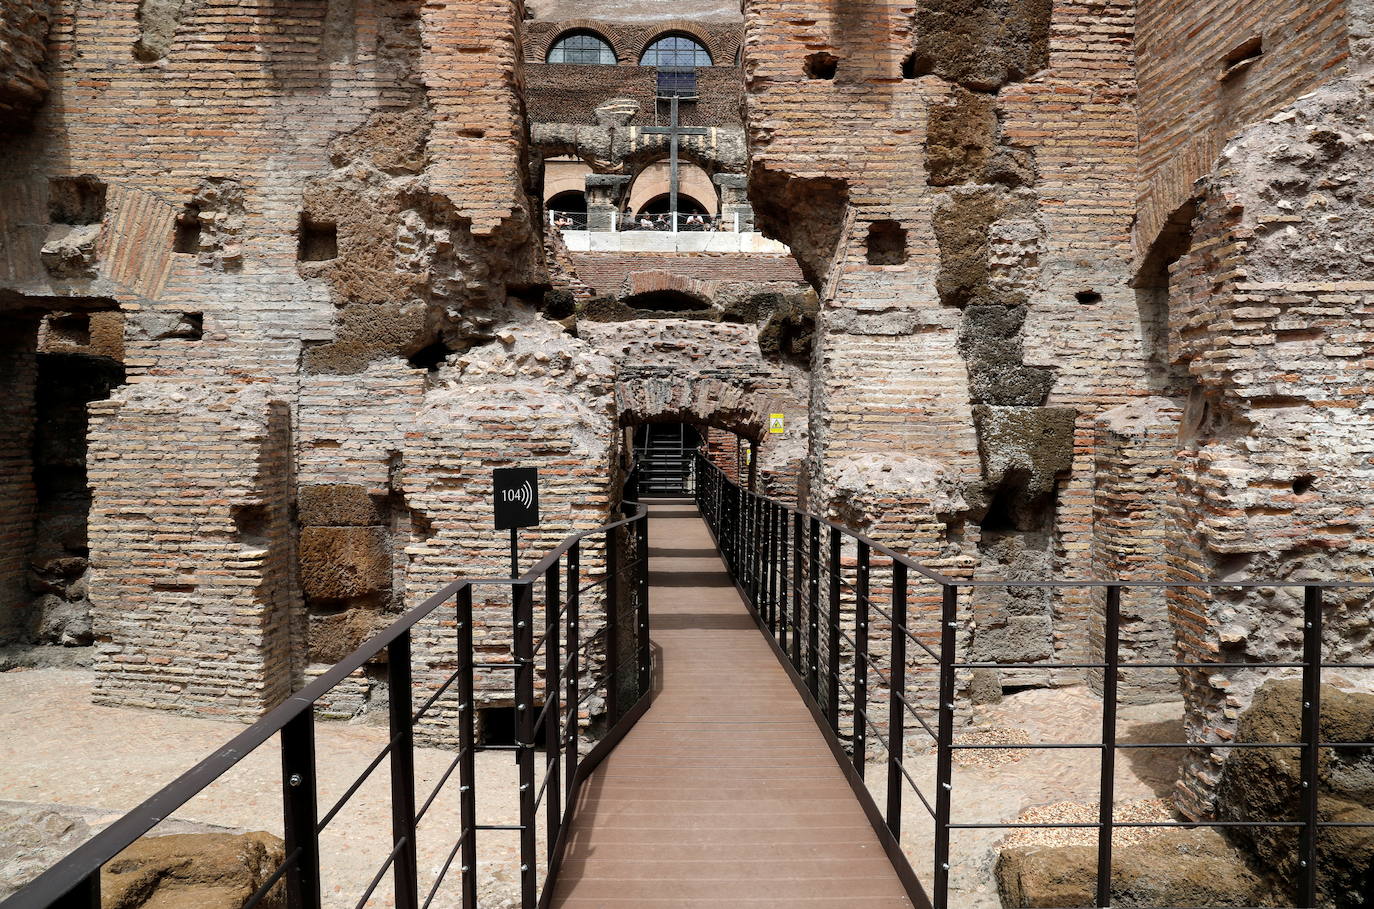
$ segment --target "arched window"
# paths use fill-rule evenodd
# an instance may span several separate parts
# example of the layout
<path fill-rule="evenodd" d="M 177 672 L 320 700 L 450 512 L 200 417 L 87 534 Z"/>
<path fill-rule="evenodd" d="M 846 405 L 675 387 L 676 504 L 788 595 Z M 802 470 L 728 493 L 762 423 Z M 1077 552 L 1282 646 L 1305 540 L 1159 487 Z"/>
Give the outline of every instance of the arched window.
<path fill-rule="evenodd" d="M 645 51 L 641 59 L 641 65 L 659 67 L 682 67 L 686 68 L 711 66 L 713 61 L 705 46 L 694 39 L 683 35 L 668 35 L 656 39 Z"/>
<path fill-rule="evenodd" d="M 592 32 L 581 31 L 569 33 L 559 38 L 552 46 L 547 57 L 547 63 L 586 64 L 598 64 L 613 65 L 618 62 L 611 45 L 600 36 Z"/>

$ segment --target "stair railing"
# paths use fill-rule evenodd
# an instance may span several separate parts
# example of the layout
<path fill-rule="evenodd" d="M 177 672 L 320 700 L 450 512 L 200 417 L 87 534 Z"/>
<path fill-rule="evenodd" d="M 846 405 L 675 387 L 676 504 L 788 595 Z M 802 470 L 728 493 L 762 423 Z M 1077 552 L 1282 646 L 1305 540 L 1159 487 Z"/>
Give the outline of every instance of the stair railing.
<path fill-rule="evenodd" d="M 1325 741 L 1320 728 L 1321 677 L 1325 669 L 1374 670 L 1374 662 L 1323 662 L 1322 635 L 1326 591 L 1359 591 L 1367 608 L 1371 582 L 1225 581 L 972 580 L 948 576 L 850 529 L 741 487 L 703 453 L 697 452 L 697 502 L 734 580 L 816 718 L 917 908 L 958 909 L 960 900 L 951 897 L 951 833 L 970 830 L 1085 828 L 1096 833 L 1097 865 L 1094 906 L 1111 907 L 1114 832 L 1124 828 L 1223 827 L 1290 828 L 1297 832 L 1296 872 L 1287 882 L 1296 909 L 1316 908 L 1321 887 L 1318 841 L 1321 831 L 1374 824 L 1323 820 L 1319 810 L 1319 757 L 1323 750 L 1374 749 L 1374 742 Z M 1209 754 L 1230 748 L 1292 749 L 1301 753 L 1301 787 L 1294 817 L 1249 821 L 1206 819 L 1164 822 L 1121 821 L 1115 812 L 1116 756 L 1127 749 L 1193 749 Z M 1276 668 L 1302 674 L 1301 733 L 1297 742 L 1240 743 L 1219 737 L 1208 741 L 1153 743 L 1120 742 L 1116 733 L 1120 675 L 1137 670 L 1172 670 L 1206 675 Z M 1128 590 L 1162 590 L 1171 597 L 1197 590 L 1235 590 L 1245 588 L 1302 590 L 1301 650 L 1288 661 L 1157 661 L 1122 660 L 1122 593 Z M 1099 755 L 1098 820 L 1091 823 L 968 822 L 958 820 L 953 757 L 965 750 L 1070 750 Z M 961 683 L 975 670 L 1101 672 L 1104 705 L 1098 741 L 1007 744 L 960 742 Z M 1101 658 L 1089 660 L 995 661 L 969 656 L 969 614 L 960 610 L 960 594 L 1011 589 L 1084 589 L 1099 597 L 1102 629 Z M 910 791 L 933 823 L 934 841 L 929 891 L 919 882 L 902 848 L 904 795 Z M 934 779 L 922 790 L 909 765 L 910 750 L 935 751 Z M 863 781 L 871 763 L 886 766 L 882 809 Z"/>
<path fill-rule="evenodd" d="M 456 580 L 391 625 L 164 788 L 72 852 L 2 904 L 0 909 L 99 909 L 101 867 L 252 753 L 277 737 L 281 752 L 281 796 L 286 856 L 243 906 L 251 909 L 282 888 L 288 909 L 320 909 L 321 835 L 385 759 L 389 764 L 393 847 L 355 903 L 364 907 L 390 871 L 397 909 L 429 909 L 457 861 L 463 909 L 476 909 L 478 893 L 477 838 L 488 830 L 519 833 L 519 888 L 521 909 L 547 906 L 566 845 L 572 812 L 583 781 L 648 708 L 652 689 L 648 604 L 648 509 L 627 501 L 628 517 L 568 538 L 518 579 L 471 578 Z M 314 704 L 357 671 L 385 655 L 389 671 L 389 741 L 321 818 L 316 773 Z M 415 710 L 415 675 L 412 648 L 416 625 L 431 617 L 453 620 L 458 665 Z M 476 772 L 475 755 L 483 751 L 510 751 L 518 766 L 519 825 L 480 823 L 477 796 L 484 783 Z M 422 719 L 436 718 L 442 708 L 449 729 L 456 723 L 459 744 L 448 768 L 417 809 L 414 765 L 415 730 Z M 517 730 L 513 745 L 485 744 L 478 740 L 475 673 L 510 674 Z M 510 659 L 478 662 L 473 645 L 474 597 L 491 589 L 510 591 Z M 425 819 L 424 835 L 454 839 L 442 868 L 427 881 L 417 865 L 416 840 Z M 460 826 L 455 836 L 428 813 L 455 770 L 458 777 Z M 590 700 L 604 696 L 610 730 L 583 755 L 577 745 L 588 740 L 586 724 Z M 597 632 L 585 633 L 590 616 L 583 596 L 603 586 L 607 621 Z M 545 876 L 540 884 L 537 830 L 541 806 L 545 816 Z M 602 570 L 592 575 L 581 562 L 588 553 L 603 556 Z M 543 768 L 537 768 L 536 737 L 542 728 L 544 744 Z M 628 617 L 635 633 L 626 636 L 620 626 Z M 453 906 L 452 895 L 436 905 Z M 535 611 L 538 590 L 542 616 Z"/>

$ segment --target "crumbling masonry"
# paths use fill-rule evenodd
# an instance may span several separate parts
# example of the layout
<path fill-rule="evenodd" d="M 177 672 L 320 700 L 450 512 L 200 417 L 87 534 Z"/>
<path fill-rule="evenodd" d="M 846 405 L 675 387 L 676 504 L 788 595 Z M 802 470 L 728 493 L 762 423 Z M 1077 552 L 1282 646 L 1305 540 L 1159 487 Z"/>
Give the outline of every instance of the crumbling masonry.
<path fill-rule="evenodd" d="M 1374 5 L 1361 0 L 871 0 L 754 0 L 681 4 L 684 21 L 654 25 L 652 4 L 535 2 L 99 2 L 0 0 L 0 643 L 93 646 L 98 701 L 252 719 L 456 575 L 499 569 L 505 543 L 490 530 L 489 470 L 514 463 L 540 467 L 545 524 L 525 539 L 527 554 L 604 520 L 618 507 L 629 429 L 647 422 L 689 423 L 756 442 L 765 486 L 964 579 L 1369 579 L 1374 518 L 1374 262 L 1367 225 L 1374 142 L 1369 76 Z M 792 256 L 710 252 L 674 255 L 572 250 L 542 210 L 553 158 L 579 158 L 589 214 L 616 212 L 632 176 L 663 160 L 663 142 L 645 140 L 654 74 L 635 57 L 657 33 L 694 34 L 716 56 L 700 83 L 715 94 L 686 116 L 710 128 L 686 148 L 721 207 L 789 246 Z M 1281 659 L 1296 643 L 1297 593 L 1214 594 L 1130 592 L 1123 640 L 1132 654 Z M 1081 588 L 983 587 L 967 608 L 961 642 L 978 659 L 1040 663 L 1089 660 L 1100 650 L 1102 604 Z M 1192 740 L 1225 742 L 1265 676 L 1217 673 L 1182 679 Z M 1334 659 L 1371 652 L 1371 603 L 1354 593 L 1332 602 L 1327 653 Z M 595 72 L 543 59 L 566 28 L 604 30 L 619 65 Z M 1222 756 L 1190 755 L 1178 804 L 1194 816 L 1212 812 Z M 1047 667 L 964 678 L 971 697 L 1083 678 Z M 327 706 L 340 717 L 365 711 L 386 679 L 375 665 Z M 1178 697 L 1180 679 L 1166 671 L 1123 680 L 1123 695 L 1138 701 Z M 440 622 L 419 637 L 422 684 L 437 678 L 451 654 Z M 482 647 L 500 654 L 507 615 L 497 602 L 484 612 Z M 765 420 L 780 411 L 789 430 L 773 439 Z"/>

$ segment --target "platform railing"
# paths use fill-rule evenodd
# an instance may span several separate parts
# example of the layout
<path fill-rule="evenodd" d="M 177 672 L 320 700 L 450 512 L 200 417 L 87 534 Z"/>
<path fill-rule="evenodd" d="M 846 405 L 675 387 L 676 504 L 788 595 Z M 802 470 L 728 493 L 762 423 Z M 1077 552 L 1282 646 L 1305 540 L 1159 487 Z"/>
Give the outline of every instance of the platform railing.
<path fill-rule="evenodd" d="M 289 909 L 318 909 L 321 905 L 321 835 L 385 759 L 389 763 L 392 848 L 355 904 L 362 909 L 390 871 L 397 909 L 454 906 L 451 896 L 434 903 L 455 861 L 459 864 L 462 909 L 476 909 L 478 890 L 477 841 L 483 832 L 518 832 L 521 909 L 547 906 L 567 842 L 568 825 L 581 783 L 648 707 L 651 691 L 648 598 L 648 508 L 627 501 L 628 518 L 570 537 L 517 579 L 473 578 L 453 581 L 163 789 L 72 852 L 2 904 L 0 909 L 99 909 L 101 868 L 259 747 L 278 737 L 281 751 L 281 801 L 286 858 L 243 905 L 251 909 L 282 887 Z M 323 816 L 319 815 L 314 708 L 317 702 L 363 666 L 385 655 L 389 669 L 388 700 L 389 741 Z M 457 701 L 458 751 L 417 810 L 414 755 L 416 726 L 448 695 Z M 412 645 L 417 624 L 431 617 L 453 619 L 458 665 L 416 710 Z M 481 751 L 511 751 L 518 766 L 518 825 L 479 822 L 477 792 L 490 785 L 478 776 L 474 756 Z M 475 679 L 477 673 L 508 674 L 516 711 L 516 733 L 513 745 L 478 742 Z M 510 659 L 479 662 L 473 646 L 474 594 L 492 590 L 510 592 Z M 425 819 L 424 835 L 453 840 L 445 862 L 431 880 L 421 880 L 415 842 Z M 436 826 L 429 810 L 456 771 L 460 790 L 458 831 Z M 597 743 L 590 742 L 579 714 L 598 695 L 605 698 L 609 731 Z M 583 596 L 603 586 L 607 620 L 600 630 L 587 635 Z M 546 872 L 541 887 L 537 829 L 541 805 L 544 811 Z M 589 548 L 601 550 L 605 569 L 592 576 L 581 563 Z M 632 614 L 634 627 L 628 641 L 616 618 Z M 545 748 L 541 769 L 536 753 L 537 730 L 542 727 Z M 543 622 L 536 621 L 536 587 L 542 600 Z M 543 682 L 543 705 L 538 704 L 538 675 Z"/>
<path fill-rule="evenodd" d="M 1323 741 L 1320 728 L 1322 674 L 1326 669 L 1371 670 L 1374 663 L 1323 662 L 1324 593 L 1331 590 L 1374 591 L 1373 582 L 1251 581 L 1240 582 L 1048 580 L 984 581 L 950 577 L 846 527 L 802 511 L 737 485 L 703 453 L 697 453 L 697 500 L 734 580 L 804 694 L 918 908 L 960 909 L 951 899 L 951 833 L 963 830 L 1080 828 L 1097 831 L 1096 907 L 1111 907 L 1114 832 L 1124 828 L 1291 828 L 1298 833 L 1295 879 L 1288 881 L 1295 909 L 1318 909 L 1321 883 L 1318 844 L 1321 830 L 1374 825 L 1321 820 L 1319 758 L 1325 749 L 1371 749 L 1374 743 Z M 1116 756 L 1125 749 L 1196 749 L 1207 753 L 1230 748 L 1296 749 L 1301 753 L 1301 793 L 1294 817 L 1257 821 L 1215 820 L 1128 823 L 1114 818 Z M 1287 670 L 1301 674 L 1300 741 L 1276 743 L 1220 741 L 1129 743 L 1117 739 L 1120 673 L 1133 670 L 1204 672 Z M 1286 661 L 1122 660 L 1121 591 L 1139 587 L 1179 595 L 1190 591 L 1299 588 L 1304 596 L 1301 651 Z M 1028 744 L 976 744 L 957 741 L 960 674 L 979 669 L 1092 671 L 1102 673 L 1101 737 L 1096 741 Z M 1076 750 L 1099 755 L 1098 820 L 1090 823 L 971 823 L 958 820 L 960 801 L 953 774 L 955 753 L 964 750 Z M 1102 593 L 1102 657 L 1076 662 L 991 662 L 963 658 L 961 592 L 1010 588 L 1084 588 Z M 918 882 L 900 846 L 904 797 L 910 792 L 934 823 L 933 873 L 927 887 Z M 935 774 L 923 790 L 910 769 L 907 751 L 910 736 L 935 749 Z M 873 752 L 887 770 L 882 808 L 862 783 Z"/>

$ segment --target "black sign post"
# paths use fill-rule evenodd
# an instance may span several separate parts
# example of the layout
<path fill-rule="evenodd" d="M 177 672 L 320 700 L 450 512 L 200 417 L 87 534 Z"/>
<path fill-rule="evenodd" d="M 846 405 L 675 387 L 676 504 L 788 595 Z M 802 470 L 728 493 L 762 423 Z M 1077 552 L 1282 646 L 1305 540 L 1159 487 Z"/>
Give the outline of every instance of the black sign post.
<path fill-rule="evenodd" d="M 498 468 L 493 473 L 493 495 L 496 530 L 510 530 L 511 579 L 516 579 L 519 574 L 518 543 L 518 528 L 539 525 L 538 472 L 533 468 Z"/>

